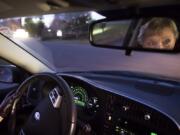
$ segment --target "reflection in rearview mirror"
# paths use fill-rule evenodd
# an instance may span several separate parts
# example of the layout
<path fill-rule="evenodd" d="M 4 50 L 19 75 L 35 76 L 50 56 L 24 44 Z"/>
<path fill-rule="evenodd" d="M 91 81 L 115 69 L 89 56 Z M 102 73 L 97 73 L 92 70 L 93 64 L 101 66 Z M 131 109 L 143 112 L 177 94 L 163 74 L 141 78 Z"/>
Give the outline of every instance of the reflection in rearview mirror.
<path fill-rule="evenodd" d="M 133 20 L 104 21 L 97 23 L 94 24 L 91 30 L 91 43 L 92 43 L 97 46 L 107 46 L 123 48 L 140 49 L 146 49 L 167 50 L 173 50 L 177 41 L 179 34 L 178 29 L 176 23 L 173 19 L 167 18 L 156 17 L 152 18 L 144 18 Z"/>
<path fill-rule="evenodd" d="M 125 21 L 120 21 L 104 22 L 100 23 L 94 26 L 93 31 L 93 42 L 97 44 L 102 45 L 106 44 L 116 46 L 122 46 L 125 39 L 125 37 L 128 31 L 129 27 L 131 23 L 131 20 L 123 20 Z"/>
<path fill-rule="evenodd" d="M 176 24 L 172 19 L 166 18 L 153 18 L 151 19 L 141 26 L 139 32 L 138 37 L 138 41 L 141 46 L 145 48 L 160 49 L 165 49 L 170 50 L 174 48 L 176 41 L 178 38 L 178 30 Z"/>

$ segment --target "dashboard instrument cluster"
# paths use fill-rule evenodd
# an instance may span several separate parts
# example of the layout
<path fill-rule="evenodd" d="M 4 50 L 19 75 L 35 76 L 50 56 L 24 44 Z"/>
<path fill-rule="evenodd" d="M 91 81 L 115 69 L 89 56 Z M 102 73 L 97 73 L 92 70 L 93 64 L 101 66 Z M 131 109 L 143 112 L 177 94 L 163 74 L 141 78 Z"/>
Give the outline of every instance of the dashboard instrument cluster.
<path fill-rule="evenodd" d="M 82 85 L 84 84 L 78 84 L 72 83 L 71 82 L 70 87 L 72 90 L 74 97 L 74 102 L 77 106 L 78 109 L 86 115 L 86 117 L 95 115 L 98 110 L 99 106 L 100 108 L 99 104 L 98 100 L 99 100 L 95 93 L 94 94 L 93 90 L 91 91 L 89 87 Z"/>

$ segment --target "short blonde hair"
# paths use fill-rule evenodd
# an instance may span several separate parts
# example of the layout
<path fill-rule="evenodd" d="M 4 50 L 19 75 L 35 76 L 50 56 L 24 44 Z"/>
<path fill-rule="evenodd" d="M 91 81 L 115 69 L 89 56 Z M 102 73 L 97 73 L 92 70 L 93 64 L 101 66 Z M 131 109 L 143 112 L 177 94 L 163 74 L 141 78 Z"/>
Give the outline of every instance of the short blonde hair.
<path fill-rule="evenodd" d="M 179 36 L 178 28 L 177 28 L 176 24 L 172 19 L 168 18 L 163 18 L 157 17 L 159 18 L 153 18 L 142 26 L 141 26 L 138 36 L 138 41 L 141 45 L 143 42 L 145 37 L 149 35 L 151 33 L 157 33 L 162 31 L 162 29 L 167 28 L 167 27 L 171 29 L 176 39 L 177 40 Z"/>

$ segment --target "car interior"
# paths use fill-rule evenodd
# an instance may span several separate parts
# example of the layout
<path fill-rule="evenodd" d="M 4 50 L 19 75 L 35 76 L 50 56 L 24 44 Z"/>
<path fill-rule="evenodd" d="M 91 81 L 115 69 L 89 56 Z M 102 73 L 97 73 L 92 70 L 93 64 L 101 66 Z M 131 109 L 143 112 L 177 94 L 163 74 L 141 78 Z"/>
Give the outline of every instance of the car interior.
<path fill-rule="evenodd" d="M 119 61 L 125 58 L 132 62 L 130 58 L 137 52 L 148 54 L 153 60 L 157 58 L 150 55 L 159 54 L 163 57 L 167 54 L 167 59 L 157 63 L 162 63 L 162 69 L 171 70 L 166 74 L 155 74 L 146 72 L 151 66 L 144 64 L 146 68 L 142 72 L 129 70 L 133 64 L 129 66 L 125 62 L 125 70 L 119 70 L 89 70 L 85 71 L 77 70 L 57 70 L 56 67 L 36 50 L 35 52 L 31 49 L 18 42 L 1 31 L 0 38 L 0 135 L 96 135 L 180 135 L 180 75 L 178 71 L 180 63 L 171 61 L 170 56 L 179 57 L 180 47 L 180 39 L 179 37 L 172 49 L 143 48 L 143 47 L 138 48 L 138 44 L 137 39 L 140 27 L 150 20 L 155 17 L 171 18 L 175 23 L 179 32 L 180 30 L 180 22 L 178 13 L 180 10 L 180 6 L 178 0 L 95 0 L 12 0 L 0 0 L 0 29 L 4 22 L 16 18 L 36 16 L 41 16 L 49 14 L 53 14 L 75 12 L 94 11 L 106 17 L 105 19 L 95 20 L 88 24 L 88 45 L 92 47 L 100 49 L 121 51 L 123 56 Z M 116 42 L 116 30 L 121 33 L 118 37 L 122 36 L 124 39 L 123 43 Z M 124 20 L 133 20 L 126 33 L 124 32 L 125 26 Z M 66 39 L 50 39 L 50 41 L 58 40 L 62 41 L 73 38 L 67 35 Z M 116 26 L 107 25 L 114 21 L 120 23 Z M 170 62 L 174 62 L 176 66 L 172 64 L 168 67 L 163 66 Z M 141 63 L 141 57 L 145 57 L 140 55 L 136 62 Z M 114 61 L 110 58 L 105 60 L 111 65 L 110 61 Z M 72 53 L 64 49 L 64 53 L 70 54 Z M 61 62 L 64 60 L 60 58 L 56 62 Z M 96 41 L 96 35 L 101 38 Z M 35 35 L 35 39 L 42 40 Z M 85 57 L 85 51 L 81 57 Z M 42 39 L 44 43 L 47 39 Z M 152 71 L 157 70 L 155 67 Z M 90 54 L 95 56 L 95 53 Z M 77 43 L 73 40 L 74 44 Z"/>

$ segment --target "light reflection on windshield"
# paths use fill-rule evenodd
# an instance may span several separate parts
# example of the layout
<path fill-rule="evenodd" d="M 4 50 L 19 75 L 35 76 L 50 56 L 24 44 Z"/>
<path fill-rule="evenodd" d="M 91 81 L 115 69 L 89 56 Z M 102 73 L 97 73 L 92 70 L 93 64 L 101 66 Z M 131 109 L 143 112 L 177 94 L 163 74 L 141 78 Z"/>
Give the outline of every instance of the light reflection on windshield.
<path fill-rule="evenodd" d="M 54 66 L 54 65 L 57 66 L 54 54 L 58 53 L 59 52 L 53 52 L 61 49 L 56 47 L 56 49 L 52 48 L 52 45 L 57 46 L 55 45 L 61 46 L 67 44 L 77 43 L 77 41 L 80 45 L 81 42 L 86 43 L 88 42 L 88 31 L 89 25 L 92 21 L 106 18 L 94 11 L 90 11 L 86 12 L 75 12 L 69 13 L 51 14 L 36 16 L 19 17 L 13 18 L 1 19 L 0 22 L 0 33 L 1 33 L 12 40 L 20 46 L 39 59 Z"/>
<path fill-rule="evenodd" d="M 44 40 L 55 39 L 59 39 L 80 38 L 87 38 L 88 32 L 89 23 L 95 20 L 103 19 L 105 17 L 93 11 L 89 11 L 91 12 L 78 12 L 70 13 L 52 14 L 37 16 L 20 17 L 14 18 L 1 19 L 0 22 L 0 32 L 7 36 L 6 37 L 23 39 L 31 37 L 32 38 L 38 38 Z"/>

